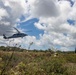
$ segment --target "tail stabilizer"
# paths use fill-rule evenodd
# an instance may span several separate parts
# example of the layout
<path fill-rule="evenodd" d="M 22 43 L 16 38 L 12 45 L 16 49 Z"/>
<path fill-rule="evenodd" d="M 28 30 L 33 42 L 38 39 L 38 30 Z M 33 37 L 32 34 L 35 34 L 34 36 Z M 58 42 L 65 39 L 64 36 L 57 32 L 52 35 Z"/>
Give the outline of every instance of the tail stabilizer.
<path fill-rule="evenodd" d="M 3 38 L 6 39 L 8 39 L 5 34 L 3 34 Z"/>

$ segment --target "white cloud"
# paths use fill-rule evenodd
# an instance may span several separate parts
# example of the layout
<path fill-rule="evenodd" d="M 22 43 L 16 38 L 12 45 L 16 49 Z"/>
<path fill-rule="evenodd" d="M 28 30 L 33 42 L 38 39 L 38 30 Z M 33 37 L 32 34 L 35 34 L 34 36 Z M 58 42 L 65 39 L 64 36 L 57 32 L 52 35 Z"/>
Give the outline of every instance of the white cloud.
<path fill-rule="evenodd" d="M 3 16 L 8 16 L 8 14 L 6 10 L 2 8 L 0 8 L 0 18 L 2 19 Z"/>
<path fill-rule="evenodd" d="M 45 24 L 36 23 L 34 24 L 36 28 L 37 26 L 38 29 L 45 30 L 46 28 Z"/>
<path fill-rule="evenodd" d="M 66 21 L 69 19 L 71 19 L 76 20 L 75 17 L 75 11 L 76 13 L 75 8 L 75 2 L 72 8 L 71 5 L 69 1 L 67 0 L 63 0 L 59 2 L 55 1 L 50 0 L 52 1 L 49 1 L 46 0 L 42 1 L 39 0 L 34 2 L 36 4 L 32 6 L 33 8 L 31 10 L 32 14 L 33 12 L 35 17 L 39 17 L 39 22 L 34 24 L 36 25 L 35 26 L 39 29 L 45 30 L 44 31 L 45 33 L 41 36 L 39 41 L 37 41 L 38 43 L 38 45 L 44 45 L 42 46 L 47 45 L 45 46 L 49 45 L 50 42 L 50 45 L 56 46 L 67 47 L 74 47 L 76 46 L 75 42 L 76 38 L 75 40 L 76 35 L 75 37 L 76 31 L 76 26 L 71 25 Z M 52 2 L 55 4 L 53 4 L 55 7 L 55 11 L 51 10 L 50 11 L 51 5 Z M 48 2 L 48 6 L 50 7 L 46 8 L 45 7 Z M 50 13 L 50 15 L 48 12 L 47 14 L 47 9 Z M 60 14 L 56 16 L 55 13 L 58 14 L 58 13 Z M 55 12 L 54 14 L 51 13 Z M 44 4 L 44 5 L 42 4 L 43 2 Z M 44 11 L 45 8 L 45 13 Z M 43 24 L 45 25 L 42 25 Z"/>
<path fill-rule="evenodd" d="M 10 31 L 11 29 L 11 32 L 13 28 L 11 27 L 14 27 L 16 24 L 16 22 L 21 16 L 22 15 L 24 14 L 25 10 L 23 6 L 26 4 L 24 2 L 24 4 L 22 3 L 26 0 L 20 1 L 22 0 L 12 0 L 14 1 L 10 0 L 6 1 L 8 0 L 0 0 L 0 35 L 7 34 L 7 32 L 5 31 L 9 30 Z"/>
<path fill-rule="evenodd" d="M 59 8 L 57 7 L 59 7 L 57 3 L 56 5 L 56 0 L 33 0 L 33 1 L 30 6 L 31 8 L 31 12 L 33 16 L 38 17 L 48 17 L 46 18 L 50 17 L 54 17 L 55 15 L 55 17 L 59 15 Z"/>

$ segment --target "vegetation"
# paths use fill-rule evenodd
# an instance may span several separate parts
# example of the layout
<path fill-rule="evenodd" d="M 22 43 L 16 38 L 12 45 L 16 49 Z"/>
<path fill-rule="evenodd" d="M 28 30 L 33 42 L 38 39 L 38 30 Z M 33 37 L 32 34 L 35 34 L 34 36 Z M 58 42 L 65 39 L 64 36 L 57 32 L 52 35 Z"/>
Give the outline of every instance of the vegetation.
<path fill-rule="evenodd" d="M 56 54 L 51 50 L 41 51 L 43 50 L 39 51 L 35 50 L 29 51 L 31 50 L 26 50 L 18 48 L 15 47 L 10 49 L 11 48 L 1 47 L 0 50 L 0 74 L 3 75 L 75 75 L 76 73 L 76 53 L 74 52 L 63 52 L 57 51 L 57 54 L 54 58 L 54 54 Z M 11 54 L 13 53 L 13 55 Z M 12 57 L 10 56 L 12 55 Z M 9 58 L 11 57 L 11 59 Z M 2 72 L 3 70 L 3 74 Z M 13 51 L 14 50 L 16 51 Z M 10 59 L 10 62 L 9 60 Z"/>

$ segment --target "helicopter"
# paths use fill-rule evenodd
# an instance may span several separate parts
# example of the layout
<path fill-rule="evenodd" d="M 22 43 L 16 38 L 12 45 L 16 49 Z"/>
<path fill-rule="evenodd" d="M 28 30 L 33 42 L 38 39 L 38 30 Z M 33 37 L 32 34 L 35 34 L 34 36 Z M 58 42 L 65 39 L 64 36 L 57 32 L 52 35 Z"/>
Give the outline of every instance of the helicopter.
<path fill-rule="evenodd" d="M 17 28 L 13 27 L 17 32 L 18 33 L 13 34 L 13 35 L 8 37 L 4 34 L 3 33 L 3 38 L 6 39 L 17 38 L 21 37 L 22 38 L 26 36 L 28 36 L 28 34 L 23 33 L 18 30 Z"/>

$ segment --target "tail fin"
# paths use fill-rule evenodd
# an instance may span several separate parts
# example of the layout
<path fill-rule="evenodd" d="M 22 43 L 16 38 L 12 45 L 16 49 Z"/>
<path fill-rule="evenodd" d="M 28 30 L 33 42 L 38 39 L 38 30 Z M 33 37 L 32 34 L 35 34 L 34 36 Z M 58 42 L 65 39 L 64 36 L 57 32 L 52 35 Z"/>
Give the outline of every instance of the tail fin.
<path fill-rule="evenodd" d="M 3 38 L 5 39 L 9 39 L 4 35 L 6 34 L 3 34 Z"/>

